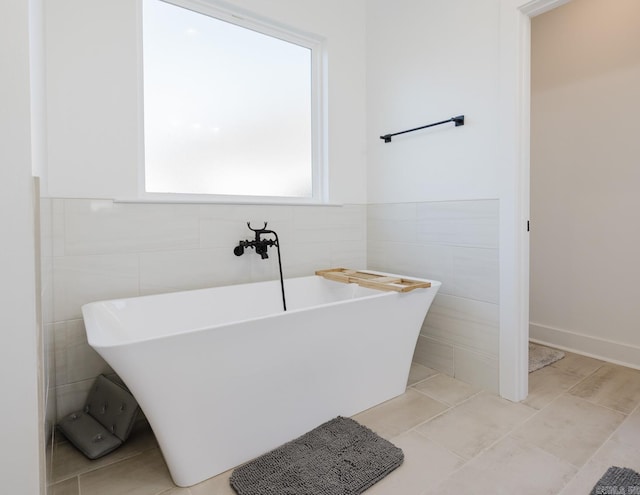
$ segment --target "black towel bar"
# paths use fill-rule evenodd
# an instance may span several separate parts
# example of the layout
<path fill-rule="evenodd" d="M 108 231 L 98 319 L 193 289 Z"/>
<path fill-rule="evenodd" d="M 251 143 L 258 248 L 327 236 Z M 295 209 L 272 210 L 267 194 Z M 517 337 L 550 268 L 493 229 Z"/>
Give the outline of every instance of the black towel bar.
<path fill-rule="evenodd" d="M 464 115 L 458 115 L 460 116 L 453 117 L 447 120 L 442 121 L 411 129 L 391 134 L 387 134 L 379 137 L 383 139 L 386 144 L 392 141 L 392 137 L 395 136 L 435 126 L 443 124 L 450 122 L 454 122 L 456 127 L 464 125 Z"/>

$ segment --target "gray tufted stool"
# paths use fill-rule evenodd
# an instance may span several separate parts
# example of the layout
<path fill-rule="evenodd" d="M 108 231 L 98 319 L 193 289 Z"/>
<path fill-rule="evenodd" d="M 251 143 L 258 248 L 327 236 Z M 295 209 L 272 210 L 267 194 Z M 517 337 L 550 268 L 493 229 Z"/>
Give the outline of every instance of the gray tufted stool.
<path fill-rule="evenodd" d="M 139 410 L 137 402 L 131 393 L 122 386 L 109 379 L 103 375 L 99 375 L 92 387 L 86 404 L 83 410 L 70 414 L 60 421 L 57 426 L 67 439 L 89 459 L 96 459 L 110 453 L 124 443 L 130 433 Z"/>

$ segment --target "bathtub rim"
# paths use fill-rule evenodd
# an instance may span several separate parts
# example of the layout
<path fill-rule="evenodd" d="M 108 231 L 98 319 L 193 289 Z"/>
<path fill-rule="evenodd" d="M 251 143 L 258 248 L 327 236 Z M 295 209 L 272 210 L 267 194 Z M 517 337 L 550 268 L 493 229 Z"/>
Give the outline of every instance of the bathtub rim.
<path fill-rule="evenodd" d="M 88 344 L 93 348 L 112 348 L 149 342 L 179 336 L 194 334 L 200 332 L 222 328 L 245 323 L 258 321 L 289 314 L 295 314 L 317 308 L 323 308 L 352 303 L 357 300 L 365 300 L 384 297 L 390 297 L 394 295 L 406 296 L 415 291 L 425 292 L 435 289 L 437 294 L 442 283 L 439 281 L 415 277 L 410 277 L 414 280 L 431 283 L 431 287 L 425 288 L 417 288 L 407 292 L 386 291 L 359 286 L 355 283 L 346 284 L 342 282 L 329 280 L 317 275 L 307 275 L 285 279 L 285 284 L 287 280 L 320 278 L 327 281 L 327 283 L 338 284 L 361 288 L 372 292 L 371 294 L 294 309 L 280 310 L 264 315 L 191 328 L 179 332 L 162 335 L 122 340 L 117 342 L 99 343 L 92 339 L 93 333 L 89 331 L 90 321 L 96 317 L 93 313 L 93 308 L 102 307 L 107 303 L 114 303 L 122 301 L 148 299 L 171 294 L 196 292 L 200 292 L 232 286 L 277 283 L 277 280 L 270 280 L 183 290 L 154 294 L 99 300 L 83 304 L 81 308 Z M 407 278 L 406 276 L 392 273 L 369 270 L 362 270 L 369 273 L 388 276 L 401 276 Z"/>

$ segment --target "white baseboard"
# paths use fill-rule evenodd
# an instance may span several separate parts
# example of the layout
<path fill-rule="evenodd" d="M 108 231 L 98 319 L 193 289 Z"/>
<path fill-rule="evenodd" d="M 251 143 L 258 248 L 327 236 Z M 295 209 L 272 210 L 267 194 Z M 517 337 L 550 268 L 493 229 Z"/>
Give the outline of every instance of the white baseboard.
<path fill-rule="evenodd" d="M 529 324 L 530 338 L 532 342 L 587 356 L 636 369 L 640 369 L 640 347 L 578 333 L 534 323 Z"/>

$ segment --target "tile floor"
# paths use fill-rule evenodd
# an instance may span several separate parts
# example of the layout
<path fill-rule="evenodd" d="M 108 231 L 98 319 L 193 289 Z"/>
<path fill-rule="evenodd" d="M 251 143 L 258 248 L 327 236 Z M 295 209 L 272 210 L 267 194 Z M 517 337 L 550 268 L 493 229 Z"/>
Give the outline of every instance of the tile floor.
<path fill-rule="evenodd" d="M 490 494 L 540 495 L 545 494 L 586 495 L 609 466 L 616 465 L 640 470 L 640 372 L 567 352 L 565 358 L 530 375 L 530 395 L 523 403 L 513 403 L 417 364 L 413 365 L 406 394 L 357 415 L 356 419 L 403 449 L 406 458 L 402 466 L 367 491 L 367 495 Z M 230 471 L 188 489 L 174 487 L 152 433 L 148 429 L 138 428 L 124 447 L 99 460 L 90 462 L 64 441 L 54 444 L 50 495 L 235 495 L 228 483 Z"/>

